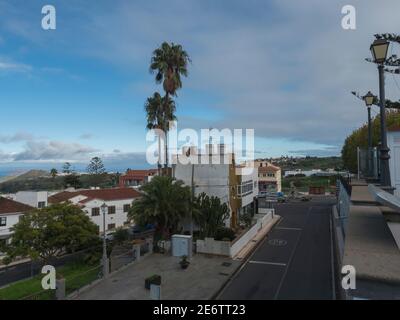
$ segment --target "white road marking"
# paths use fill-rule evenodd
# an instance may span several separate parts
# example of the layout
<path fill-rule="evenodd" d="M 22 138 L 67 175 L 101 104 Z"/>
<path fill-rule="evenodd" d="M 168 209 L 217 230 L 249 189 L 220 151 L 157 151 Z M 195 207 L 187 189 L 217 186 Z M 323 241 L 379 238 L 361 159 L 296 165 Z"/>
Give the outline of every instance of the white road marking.
<path fill-rule="evenodd" d="M 281 230 L 289 230 L 298 231 L 302 231 L 302 229 L 300 228 L 282 227 L 277 227 L 274 229 Z"/>
<path fill-rule="evenodd" d="M 282 266 L 286 266 L 286 263 L 277 263 L 273 262 L 261 261 L 250 261 L 247 263 L 254 264 L 262 264 L 269 265 Z"/>

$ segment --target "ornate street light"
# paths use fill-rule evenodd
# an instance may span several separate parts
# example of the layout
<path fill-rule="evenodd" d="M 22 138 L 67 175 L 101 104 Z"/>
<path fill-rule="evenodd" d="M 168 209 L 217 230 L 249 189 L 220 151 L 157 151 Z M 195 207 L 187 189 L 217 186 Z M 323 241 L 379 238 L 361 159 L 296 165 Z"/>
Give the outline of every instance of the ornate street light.
<path fill-rule="evenodd" d="M 372 177 L 374 174 L 373 170 L 372 151 L 372 136 L 371 115 L 371 107 L 374 103 L 374 101 L 378 98 L 372 94 L 370 90 L 363 98 L 364 101 L 367 107 L 368 115 L 368 144 L 367 157 L 367 161 L 368 169 L 367 167 L 368 174 Z"/>
<path fill-rule="evenodd" d="M 370 48 L 373 57 L 373 61 L 378 64 L 383 64 L 386 60 L 388 51 L 389 43 L 387 40 L 383 39 L 378 39 L 373 42 L 373 43 Z"/>
<path fill-rule="evenodd" d="M 381 162 L 381 185 L 387 187 L 391 187 L 390 173 L 389 162 L 390 157 L 389 153 L 390 149 L 388 148 L 387 141 L 386 115 L 385 108 L 386 103 L 385 99 L 384 64 L 387 58 L 389 43 L 386 39 L 376 39 L 372 44 L 370 48 L 373 57 L 373 61 L 378 65 L 379 77 L 380 99 L 380 114 L 381 136 L 380 160 Z"/>
<path fill-rule="evenodd" d="M 367 107 L 371 107 L 373 105 L 374 101 L 376 98 L 376 96 L 375 96 L 369 91 L 363 98 Z"/>
<path fill-rule="evenodd" d="M 103 273 L 103 277 L 105 277 L 107 276 L 109 272 L 109 268 L 107 255 L 106 242 L 106 214 L 108 206 L 104 203 L 101 205 L 101 209 L 103 216 L 103 255 L 102 259 Z"/>

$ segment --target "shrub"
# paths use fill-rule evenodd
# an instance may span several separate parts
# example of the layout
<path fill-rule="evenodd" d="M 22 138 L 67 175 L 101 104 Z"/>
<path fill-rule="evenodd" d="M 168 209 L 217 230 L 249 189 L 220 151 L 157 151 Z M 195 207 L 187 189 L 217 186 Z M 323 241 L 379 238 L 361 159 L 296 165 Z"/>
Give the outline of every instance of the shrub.
<path fill-rule="evenodd" d="M 235 231 L 229 228 L 223 227 L 221 227 L 217 229 L 216 234 L 214 238 L 216 239 L 214 240 L 220 241 L 225 238 L 229 239 L 231 242 L 234 238 L 235 240 Z"/>

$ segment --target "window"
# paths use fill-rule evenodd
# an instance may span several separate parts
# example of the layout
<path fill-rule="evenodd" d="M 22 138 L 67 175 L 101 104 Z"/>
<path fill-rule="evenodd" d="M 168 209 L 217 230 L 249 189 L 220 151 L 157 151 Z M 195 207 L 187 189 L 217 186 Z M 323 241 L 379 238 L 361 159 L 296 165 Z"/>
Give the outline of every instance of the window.
<path fill-rule="evenodd" d="M 45 207 L 46 206 L 46 202 L 42 201 L 38 202 L 38 208 L 41 209 Z"/>
<path fill-rule="evenodd" d="M 123 207 L 123 212 L 125 213 L 129 212 L 131 206 L 129 205 L 131 204 L 125 204 Z"/>
<path fill-rule="evenodd" d="M 116 212 L 116 207 L 114 206 L 109 206 L 108 209 L 108 214 L 115 214 Z"/>
<path fill-rule="evenodd" d="M 7 217 L 0 217 L 0 226 L 6 226 L 7 224 Z"/>
<path fill-rule="evenodd" d="M 91 211 L 91 215 L 94 216 L 99 216 L 100 214 L 100 210 L 97 206 L 96 208 L 92 208 Z"/>
<path fill-rule="evenodd" d="M 108 230 L 113 229 L 115 229 L 115 225 L 116 227 L 115 223 L 111 224 L 108 224 Z"/>

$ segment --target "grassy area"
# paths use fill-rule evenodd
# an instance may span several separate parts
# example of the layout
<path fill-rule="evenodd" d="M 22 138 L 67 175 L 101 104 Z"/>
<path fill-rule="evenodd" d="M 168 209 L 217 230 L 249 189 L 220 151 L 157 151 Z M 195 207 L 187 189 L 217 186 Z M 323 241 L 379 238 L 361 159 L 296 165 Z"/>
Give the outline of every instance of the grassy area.
<path fill-rule="evenodd" d="M 23 280 L 10 285 L 10 286 L 0 289 L 0 300 L 16 300 L 25 298 L 31 300 L 48 300 L 53 298 L 54 294 L 53 290 L 43 291 L 41 284 L 42 274 L 40 274 L 30 279 Z M 62 274 L 66 281 L 66 294 L 69 294 L 78 289 L 96 280 L 100 271 L 100 267 L 86 265 L 84 264 L 72 264 L 57 268 L 58 275 Z"/>
<path fill-rule="evenodd" d="M 282 188 L 285 193 L 290 192 L 290 183 L 293 181 L 298 191 L 303 192 L 308 192 L 310 186 L 315 187 L 325 187 L 326 192 L 334 191 L 336 187 L 336 177 L 332 176 L 333 177 L 324 177 L 313 176 L 309 177 L 293 177 L 283 178 L 282 183 Z"/>

